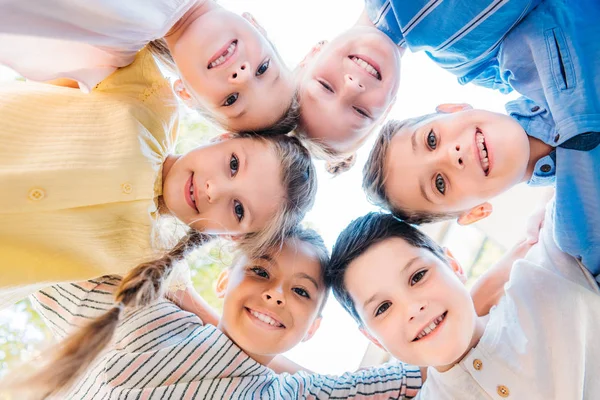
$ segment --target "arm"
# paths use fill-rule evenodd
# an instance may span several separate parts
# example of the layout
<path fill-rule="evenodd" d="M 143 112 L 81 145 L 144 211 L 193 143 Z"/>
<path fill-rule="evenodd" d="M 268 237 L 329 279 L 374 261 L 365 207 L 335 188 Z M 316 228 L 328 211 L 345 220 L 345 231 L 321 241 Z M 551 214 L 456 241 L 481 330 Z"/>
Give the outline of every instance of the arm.
<path fill-rule="evenodd" d="M 58 78 L 56 79 L 55 79 L 44 82 L 45 83 L 57 86 L 79 89 L 79 84 L 77 81 L 66 78 Z"/>

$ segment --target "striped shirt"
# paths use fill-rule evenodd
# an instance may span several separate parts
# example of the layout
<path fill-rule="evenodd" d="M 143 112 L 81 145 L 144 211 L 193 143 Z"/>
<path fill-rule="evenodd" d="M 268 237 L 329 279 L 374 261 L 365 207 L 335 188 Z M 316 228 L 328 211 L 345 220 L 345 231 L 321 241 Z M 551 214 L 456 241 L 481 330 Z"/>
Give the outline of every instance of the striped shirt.
<path fill-rule="evenodd" d="M 500 81 L 498 77 L 498 62 L 495 57 L 505 35 L 525 17 L 541 0 L 380 0 L 365 0 L 367 14 L 376 27 L 387 35 L 399 46 L 408 46 L 413 52 L 424 51 L 437 64 L 457 76 L 461 84 L 472 82 L 488 87 L 493 87 L 506 91 L 511 91 L 509 86 L 496 87 Z"/>
<path fill-rule="evenodd" d="M 338 376 L 301 373 L 292 374 L 277 374 L 250 358 L 225 335 L 212 325 L 204 325 L 196 315 L 184 311 L 165 299 L 152 305 L 126 313 L 117 329 L 114 343 L 91 366 L 88 373 L 59 398 L 82 399 L 291 399 L 299 398 L 322 399 L 367 398 L 374 399 L 406 399 L 415 397 L 421 385 L 420 369 L 399 363 L 392 363 Z M 118 278 L 106 277 L 82 283 L 57 285 L 39 292 L 34 296 L 37 308 L 52 329 L 59 337 L 63 337 L 88 320 L 100 314 L 113 305 L 113 293 L 119 282 Z"/>

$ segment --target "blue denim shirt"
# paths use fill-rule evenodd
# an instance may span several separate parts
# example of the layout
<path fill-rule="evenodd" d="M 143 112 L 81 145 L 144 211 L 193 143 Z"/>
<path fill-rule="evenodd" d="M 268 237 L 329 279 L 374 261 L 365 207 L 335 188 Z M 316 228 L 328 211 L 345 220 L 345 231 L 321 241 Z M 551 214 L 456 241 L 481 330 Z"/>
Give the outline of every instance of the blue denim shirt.
<path fill-rule="evenodd" d="M 600 284 L 600 136 L 600 132 L 579 135 L 573 137 L 568 141 L 562 141 L 558 147 L 555 142 L 556 130 L 551 114 L 544 108 L 527 98 L 522 97 L 507 104 L 506 108 L 509 115 L 519 122 L 527 134 L 538 139 L 555 148 L 553 152 L 537 161 L 531 178 L 528 183 L 534 186 L 555 184 L 556 190 L 554 207 L 555 229 L 554 234 L 556 243 L 561 250 L 578 258 L 592 273 Z"/>
<path fill-rule="evenodd" d="M 498 72 L 498 61 L 496 56 L 504 36 L 514 27 L 533 9 L 543 0 L 365 0 L 366 10 L 372 22 L 399 46 L 408 46 L 413 52 L 424 51 L 435 62 L 443 68 L 456 75 L 462 84 L 475 80 L 478 84 L 493 87 L 507 91 L 512 90 L 497 78 Z"/>

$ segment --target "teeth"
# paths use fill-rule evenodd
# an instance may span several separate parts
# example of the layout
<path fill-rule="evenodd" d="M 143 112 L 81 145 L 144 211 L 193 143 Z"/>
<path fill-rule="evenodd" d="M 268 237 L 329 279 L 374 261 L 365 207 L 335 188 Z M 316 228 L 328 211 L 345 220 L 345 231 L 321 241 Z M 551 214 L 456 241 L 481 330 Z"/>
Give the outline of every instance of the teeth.
<path fill-rule="evenodd" d="M 489 160 L 487 156 L 487 150 L 485 144 L 485 140 L 483 134 L 478 130 L 477 129 L 476 137 L 476 141 L 479 152 L 480 161 L 483 169 L 486 174 L 487 174 L 489 166 Z"/>
<path fill-rule="evenodd" d="M 376 78 L 381 79 L 380 75 L 376 69 L 370 64 L 362 59 L 355 56 L 354 56 L 350 58 L 358 65 L 364 69 L 370 74 Z"/>
<path fill-rule="evenodd" d="M 233 41 L 230 45 L 221 55 L 221 56 L 211 63 L 209 64 L 208 68 L 210 69 L 216 67 L 220 65 L 232 54 L 235 49 L 237 45 L 237 41 Z"/>
<path fill-rule="evenodd" d="M 193 182 L 190 186 L 190 196 L 191 200 L 195 205 L 194 190 Z"/>
<path fill-rule="evenodd" d="M 257 311 L 251 310 L 250 309 L 250 313 L 258 319 L 272 326 L 278 327 L 282 327 L 283 325 L 279 323 L 270 317 L 264 314 L 256 312 Z"/>
<path fill-rule="evenodd" d="M 416 340 L 418 340 L 426 336 L 436 329 L 439 324 L 444 320 L 445 316 L 446 315 L 441 315 L 430 323 L 430 325 L 428 326 L 422 331 L 417 335 Z"/>

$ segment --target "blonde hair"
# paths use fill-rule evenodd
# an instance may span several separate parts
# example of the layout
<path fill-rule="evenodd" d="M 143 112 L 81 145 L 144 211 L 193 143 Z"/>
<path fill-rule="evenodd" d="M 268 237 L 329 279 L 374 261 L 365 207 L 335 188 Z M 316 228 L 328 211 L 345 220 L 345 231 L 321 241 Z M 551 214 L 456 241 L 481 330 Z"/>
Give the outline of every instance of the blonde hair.
<path fill-rule="evenodd" d="M 56 394 L 73 384 L 92 362 L 111 341 L 125 308 L 138 308 L 151 304 L 162 296 L 166 280 L 172 271 L 176 262 L 182 260 L 192 250 L 211 240 L 212 236 L 196 231 L 190 231 L 176 246 L 159 259 L 138 265 L 125 276 L 115 294 L 115 306 L 64 340 L 60 348 L 49 361 L 37 372 L 18 384 L 37 389 L 42 393 L 42 398 Z M 262 137 L 250 134 L 238 134 L 238 138 L 249 138 L 270 142 L 281 163 L 281 179 L 286 195 L 280 210 L 263 230 L 259 232 L 246 234 L 237 245 L 248 257 L 258 257 L 273 248 L 280 247 L 285 239 L 292 233 L 313 203 L 317 188 L 315 171 L 308 152 L 295 137 L 280 135 L 272 137 Z"/>

